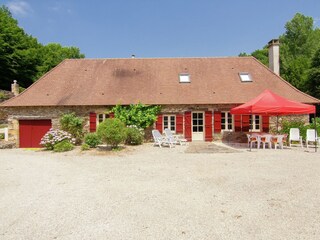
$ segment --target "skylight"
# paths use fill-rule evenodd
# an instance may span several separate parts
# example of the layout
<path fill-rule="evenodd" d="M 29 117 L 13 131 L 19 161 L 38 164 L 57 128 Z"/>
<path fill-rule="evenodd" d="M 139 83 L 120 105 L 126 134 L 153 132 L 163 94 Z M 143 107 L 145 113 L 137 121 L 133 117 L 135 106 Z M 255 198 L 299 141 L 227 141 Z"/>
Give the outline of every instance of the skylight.
<path fill-rule="evenodd" d="M 240 72 L 239 74 L 241 82 L 252 82 L 252 79 L 250 74 L 245 72 Z"/>
<path fill-rule="evenodd" d="M 190 83 L 191 82 L 190 79 L 190 75 L 187 73 L 180 73 L 179 76 L 179 82 L 182 83 Z"/>

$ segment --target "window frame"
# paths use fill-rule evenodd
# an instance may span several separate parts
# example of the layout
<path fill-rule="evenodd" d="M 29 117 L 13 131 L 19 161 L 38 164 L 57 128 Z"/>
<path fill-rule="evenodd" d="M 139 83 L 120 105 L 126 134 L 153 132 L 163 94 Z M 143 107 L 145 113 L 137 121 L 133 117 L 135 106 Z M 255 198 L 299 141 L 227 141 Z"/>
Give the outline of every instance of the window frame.
<path fill-rule="evenodd" d="M 248 82 L 252 82 L 253 81 L 252 78 L 251 74 L 247 72 L 239 72 L 239 75 L 240 81 L 245 83 Z M 248 77 L 248 79 L 244 79 L 243 80 L 242 75 L 243 77 L 246 76 Z"/>
<path fill-rule="evenodd" d="M 162 123 L 163 127 L 163 132 L 166 128 L 170 129 L 170 130 L 174 135 L 176 132 L 176 115 L 174 114 L 164 114 L 163 117 L 163 125 Z M 171 117 L 175 118 L 174 119 L 174 130 L 172 130 Z M 165 117 L 169 118 L 167 120 L 167 126 L 165 126 Z"/>
<path fill-rule="evenodd" d="M 188 73 L 180 73 L 179 76 L 179 83 L 191 83 L 190 74 Z M 187 81 L 183 80 L 182 82 L 182 77 L 189 77 L 187 78 L 188 80 Z"/>
<path fill-rule="evenodd" d="M 234 116 L 229 112 L 231 111 L 221 111 L 221 131 L 230 132 L 234 131 Z M 229 124 L 230 126 L 228 119 L 229 121 L 229 116 L 231 119 L 231 129 L 229 129 Z M 223 129 L 223 125 L 225 126 Z M 224 117 L 222 115 L 223 113 Z M 224 124 L 223 122 L 224 119 Z M 227 119 L 227 123 L 226 121 Z M 226 127 L 227 125 L 227 129 Z"/>
<path fill-rule="evenodd" d="M 262 116 L 260 115 L 249 115 L 249 131 L 252 132 L 260 132 L 262 128 L 261 129 L 262 125 Z M 256 122 L 258 116 L 258 119 L 259 123 L 257 124 Z M 257 125 L 259 125 L 259 127 L 257 130 Z M 253 125 L 252 123 L 253 121 Z"/>
<path fill-rule="evenodd" d="M 102 122 L 106 120 L 108 118 L 110 118 L 109 114 L 103 113 L 96 113 L 96 117 L 97 115 L 96 120 L 96 126 L 97 126 Z M 102 121 L 100 121 L 100 117 L 102 114 Z"/>

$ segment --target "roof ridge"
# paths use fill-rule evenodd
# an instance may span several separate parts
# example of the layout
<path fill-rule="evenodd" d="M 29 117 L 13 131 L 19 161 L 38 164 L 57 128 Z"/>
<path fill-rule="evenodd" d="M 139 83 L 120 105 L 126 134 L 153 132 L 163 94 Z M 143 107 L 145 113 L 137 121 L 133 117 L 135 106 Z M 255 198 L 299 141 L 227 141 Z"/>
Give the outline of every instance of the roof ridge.
<path fill-rule="evenodd" d="M 161 60 L 166 59 L 204 59 L 225 59 L 240 58 L 247 59 L 254 58 L 251 56 L 246 56 L 242 57 L 236 56 L 222 56 L 218 57 L 137 57 L 133 58 L 129 57 L 125 58 L 88 58 L 70 59 L 66 59 L 64 60 L 71 61 L 78 61 L 89 60 L 87 61 L 96 60 L 130 60 L 128 59 L 137 60 L 148 60 L 157 59 Z"/>

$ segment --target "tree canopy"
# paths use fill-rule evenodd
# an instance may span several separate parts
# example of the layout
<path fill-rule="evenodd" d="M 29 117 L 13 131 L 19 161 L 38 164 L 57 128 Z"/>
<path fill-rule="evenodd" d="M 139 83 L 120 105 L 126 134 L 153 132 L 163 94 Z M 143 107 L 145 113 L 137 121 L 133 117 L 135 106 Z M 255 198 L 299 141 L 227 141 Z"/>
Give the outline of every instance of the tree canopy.
<path fill-rule="evenodd" d="M 314 26 L 314 22 L 312 17 L 305 16 L 297 12 L 293 18 L 293 19 L 286 23 L 285 28 L 286 29 L 285 33 L 279 36 L 280 44 L 280 76 L 299 89 L 312 95 L 316 96 L 314 92 L 311 88 L 314 87 L 308 82 L 310 81 L 309 72 L 312 66 L 311 65 L 312 59 L 318 49 L 320 49 L 320 29 Z M 266 45 L 263 49 L 259 49 L 250 54 L 266 65 L 268 65 L 268 50 Z M 242 56 L 246 53 L 242 53 L 238 56 Z"/>
<path fill-rule="evenodd" d="M 26 33 L 22 28 L 18 26 L 18 22 L 12 16 L 12 15 L 6 6 L 0 6 L 0 89 L 10 90 L 11 84 L 15 78 L 21 86 L 25 88 L 30 85 L 45 73 L 58 64 L 63 60 L 67 58 L 83 58 L 84 56 L 77 47 L 63 47 L 57 43 L 51 43 L 45 46 L 39 43 L 37 39 Z"/>
<path fill-rule="evenodd" d="M 308 89 L 309 89 L 308 93 L 315 97 L 319 98 L 320 100 L 320 49 L 318 49 L 313 58 L 311 64 L 311 68 L 308 73 L 307 83 L 308 85 Z"/>

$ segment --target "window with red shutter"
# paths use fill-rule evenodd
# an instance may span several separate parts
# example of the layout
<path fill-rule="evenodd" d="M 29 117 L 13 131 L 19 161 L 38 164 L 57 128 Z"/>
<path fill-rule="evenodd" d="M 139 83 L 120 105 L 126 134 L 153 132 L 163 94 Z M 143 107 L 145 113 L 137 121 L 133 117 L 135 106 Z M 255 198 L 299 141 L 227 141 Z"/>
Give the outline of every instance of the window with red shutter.
<path fill-rule="evenodd" d="M 89 123 L 89 128 L 90 132 L 96 132 L 97 121 L 96 120 L 97 116 L 96 118 L 96 113 L 91 112 L 90 114 L 89 121 L 90 125 Z"/>
<path fill-rule="evenodd" d="M 214 114 L 214 133 L 220 133 L 221 131 L 221 112 L 219 111 L 215 111 Z"/>
<path fill-rule="evenodd" d="M 269 132 L 269 116 L 263 116 L 262 119 L 262 126 L 263 132 Z"/>
<path fill-rule="evenodd" d="M 157 117 L 156 125 L 156 129 L 161 133 L 163 132 L 163 115 L 161 114 L 160 113 Z"/>
<path fill-rule="evenodd" d="M 181 114 L 176 114 L 176 133 L 179 134 L 183 134 L 183 115 Z"/>
<path fill-rule="evenodd" d="M 205 141 L 211 141 L 213 140 L 212 131 L 212 111 L 206 111 L 205 114 Z"/>
<path fill-rule="evenodd" d="M 191 126 L 192 128 L 191 119 L 191 112 L 189 111 L 187 112 L 185 112 L 185 137 L 187 140 L 188 141 L 192 141 L 192 130 Z"/>

